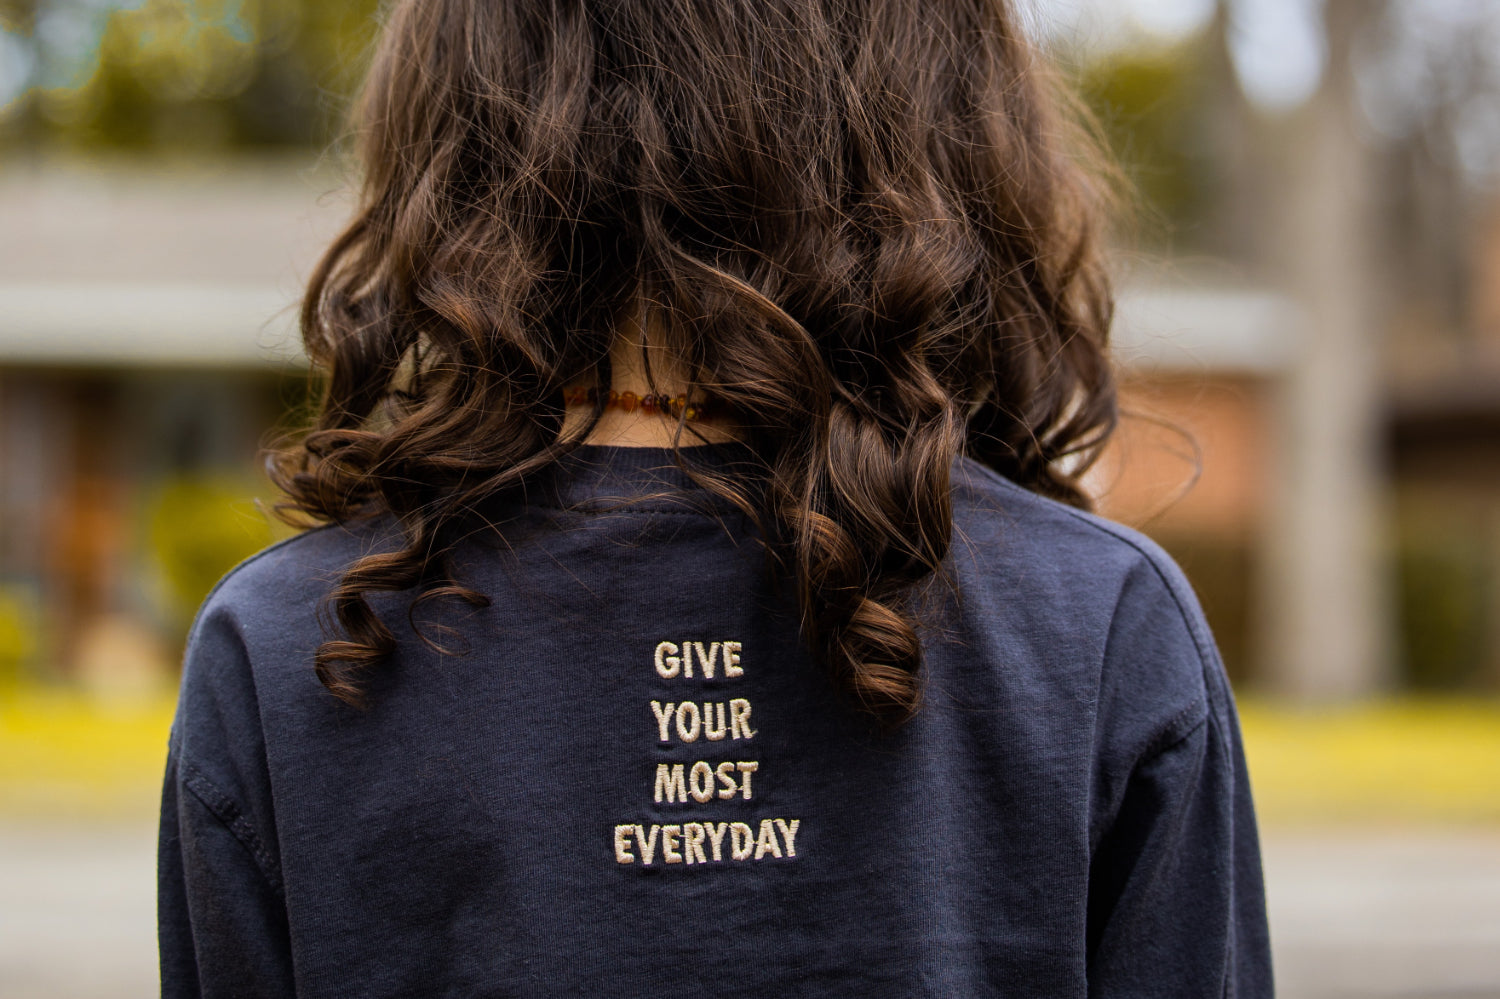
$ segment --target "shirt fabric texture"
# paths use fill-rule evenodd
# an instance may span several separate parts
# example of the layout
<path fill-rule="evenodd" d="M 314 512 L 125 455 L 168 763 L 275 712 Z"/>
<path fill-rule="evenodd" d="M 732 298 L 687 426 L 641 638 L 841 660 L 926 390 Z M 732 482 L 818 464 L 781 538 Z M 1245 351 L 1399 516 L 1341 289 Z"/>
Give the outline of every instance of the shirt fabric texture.
<path fill-rule="evenodd" d="M 164 996 L 1021 996 L 1258 997 L 1272 994 L 1259 850 L 1235 709 L 1216 650 L 1192 591 L 1171 559 L 1140 534 L 1033 494 L 964 458 L 953 466 L 954 537 L 943 575 L 923 593 L 924 701 L 914 719 L 881 735 L 811 660 L 747 520 L 691 485 L 664 449 L 587 447 L 555 466 L 499 524 L 459 549 L 458 578 L 491 598 L 486 609 L 384 594 L 371 601 L 399 638 L 392 660 L 367 674 L 368 707 L 347 707 L 321 687 L 312 668 L 322 598 L 353 559 L 394 544 L 388 524 L 318 528 L 268 549 L 230 572 L 203 606 L 190 637 L 166 772 L 161 823 L 159 918 Z M 692 448 L 695 460 L 726 461 L 733 448 Z"/>

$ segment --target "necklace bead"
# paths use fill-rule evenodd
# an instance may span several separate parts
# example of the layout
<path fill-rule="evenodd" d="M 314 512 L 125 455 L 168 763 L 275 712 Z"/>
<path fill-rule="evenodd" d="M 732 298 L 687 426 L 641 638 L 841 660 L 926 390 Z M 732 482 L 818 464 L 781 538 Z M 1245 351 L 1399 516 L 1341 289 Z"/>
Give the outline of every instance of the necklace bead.
<path fill-rule="evenodd" d="M 597 405 L 602 395 L 604 408 L 658 415 L 675 419 L 680 418 L 690 421 L 712 419 L 723 414 L 727 407 L 722 400 L 711 398 L 690 401 L 686 395 L 670 396 L 665 394 L 649 393 L 639 396 L 631 391 L 620 392 L 612 389 L 602 393 L 600 389 L 592 387 L 573 387 L 563 390 L 564 403 L 571 406 Z"/>

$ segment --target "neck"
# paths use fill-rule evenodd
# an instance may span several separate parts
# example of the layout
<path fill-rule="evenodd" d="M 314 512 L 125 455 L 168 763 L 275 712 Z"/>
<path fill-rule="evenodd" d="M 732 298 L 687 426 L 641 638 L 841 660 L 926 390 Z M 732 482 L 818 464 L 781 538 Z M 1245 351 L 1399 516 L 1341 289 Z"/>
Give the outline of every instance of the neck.
<path fill-rule="evenodd" d="M 650 319 L 644 325 L 632 311 L 632 315 L 620 324 L 610 353 L 611 381 L 609 389 L 621 393 L 632 392 L 641 397 L 653 392 L 671 397 L 686 394 L 687 375 L 664 346 L 659 327 Z M 694 420 L 685 425 L 679 439 L 677 419 L 665 415 L 610 407 L 605 409 L 598 422 L 584 439 L 585 444 L 631 447 L 670 447 L 676 444 L 722 443 L 736 439 L 732 425 L 721 419 Z M 592 415 L 592 405 L 569 405 L 563 434 L 580 430 Z M 646 377 L 648 359 L 651 378 Z"/>

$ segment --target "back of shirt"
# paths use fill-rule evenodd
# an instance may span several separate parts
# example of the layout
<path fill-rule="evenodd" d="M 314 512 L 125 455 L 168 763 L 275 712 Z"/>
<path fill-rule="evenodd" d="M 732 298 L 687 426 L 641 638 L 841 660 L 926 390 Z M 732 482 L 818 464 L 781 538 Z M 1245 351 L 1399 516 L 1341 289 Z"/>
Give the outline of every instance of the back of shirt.
<path fill-rule="evenodd" d="M 316 530 L 266 552 L 234 571 L 204 606 L 190 642 L 164 794 L 160 907 L 164 995 L 654 995 L 701 988 L 719 995 L 1270 995 L 1269 967 L 1256 835 L 1232 702 L 1199 610 L 1175 566 L 1140 536 L 1030 494 L 967 461 L 955 465 L 955 535 L 945 574 L 923 596 L 925 700 L 914 720 L 882 735 L 810 660 L 748 524 L 693 490 L 662 450 L 584 448 L 493 533 L 461 549 L 458 578 L 492 600 L 483 610 L 430 602 L 410 612 L 407 594 L 375 601 L 401 642 L 390 662 L 367 676 L 368 708 L 349 708 L 325 692 L 312 672 L 320 599 L 354 558 L 392 544 L 379 527 Z"/>

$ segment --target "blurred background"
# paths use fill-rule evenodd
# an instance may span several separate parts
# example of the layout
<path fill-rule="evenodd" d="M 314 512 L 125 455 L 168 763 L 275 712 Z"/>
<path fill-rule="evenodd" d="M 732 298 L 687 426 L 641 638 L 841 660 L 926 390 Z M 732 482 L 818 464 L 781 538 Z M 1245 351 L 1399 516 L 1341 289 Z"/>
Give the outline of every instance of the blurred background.
<path fill-rule="evenodd" d="M 1239 695 L 1264 836 L 1278 975 L 1283 997 L 1500 997 L 1500 3 L 1495 0 L 1028 0 L 1028 23 L 1070 74 L 1138 193 L 1121 246 L 1117 346 L 1128 412 L 1117 440 L 1090 476 L 1104 513 L 1149 532 L 1178 558 L 1199 591 Z M 305 369 L 292 320 L 301 281 L 347 210 L 336 129 L 375 28 L 372 0 L 0 0 L 0 995 L 122 997 L 155 993 L 153 817 L 182 639 L 196 605 L 229 566 L 279 536 L 258 452 L 306 411 Z"/>

